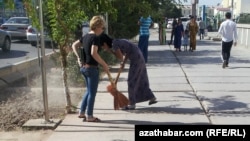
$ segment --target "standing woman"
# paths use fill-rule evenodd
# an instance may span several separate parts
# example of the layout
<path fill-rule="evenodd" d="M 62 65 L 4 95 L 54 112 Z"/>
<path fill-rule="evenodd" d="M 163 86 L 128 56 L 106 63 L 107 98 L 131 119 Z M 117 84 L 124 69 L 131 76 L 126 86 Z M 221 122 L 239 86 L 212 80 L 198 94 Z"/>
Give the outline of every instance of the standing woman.
<path fill-rule="evenodd" d="M 192 16 L 191 15 L 191 19 L 189 23 L 188 22 L 188 27 L 187 27 L 189 31 L 190 35 L 190 51 L 192 51 L 196 50 L 196 36 L 198 32 L 198 30 L 199 28 L 195 18 Z"/>
<path fill-rule="evenodd" d="M 124 39 L 113 39 L 108 36 L 109 35 L 103 34 L 101 36 L 101 44 L 105 50 L 106 50 L 112 53 L 121 61 L 126 62 L 129 58 L 130 64 L 127 81 L 128 85 L 128 89 L 129 105 L 123 108 L 125 109 L 122 110 L 134 110 L 136 107 L 136 103 L 147 101 L 149 101 L 149 105 L 157 103 L 155 95 L 153 93 L 150 88 L 148 76 L 145 61 L 143 55 L 138 46 Z M 124 68 L 124 65 L 120 67 Z M 112 50 L 109 49 L 112 48 Z"/>
<path fill-rule="evenodd" d="M 178 18 L 177 24 L 174 30 L 174 46 L 176 50 L 177 51 L 181 51 L 181 44 L 182 46 L 181 42 L 182 43 L 181 39 L 182 41 L 182 35 L 183 37 L 184 30 L 182 22 L 180 18 Z"/>
<path fill-rule="evenodd" d="M 99 80 L 99 73 L 98 64 L 102 65 L 104 71 L 109 72 L 109 69 L 107 63 L 102 59 L 98 53 L 100 49 L 100 38 L 97 36 L 103 33 L 105 22 L 101 16 L 94 16 L 90 21 L 90 32 L 85 35 L 78 40 L 74 42 L 72 46 L 74 54 L 75 54 L 78 60 L 78 63 L 80 67 L 80 71 L 84 77 L 85 78 L 86 86 L 87 89 L 85 95 L 83 95 L 82 101 L 78 117 L 88 121 L 89 122 L 98 122 L 101 120 L 96 117 L 93 116 L 93 112 L 95 99 L 97 91 Z M 77 48 L 81 48 L 81 55 L 78 54 L 77 49 Z M 87 113 L 84 112 L 87 110 Z"/>
<path fill-rule="evenodd" d="M 160 45 L 165 45 L 166 43 L 166 21 L 164 16 L 161 20 L 160 18 L 159 25 L 159 37 Z"/>

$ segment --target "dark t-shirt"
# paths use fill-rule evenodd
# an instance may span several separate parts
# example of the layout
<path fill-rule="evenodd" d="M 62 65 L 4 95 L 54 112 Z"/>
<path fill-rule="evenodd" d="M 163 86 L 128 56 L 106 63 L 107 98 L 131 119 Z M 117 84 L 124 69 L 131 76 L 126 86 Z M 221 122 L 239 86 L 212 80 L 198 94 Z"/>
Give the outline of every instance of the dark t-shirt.
<path fill-rule="evenodd" d="M 84 64 L 92 65 L 97 66 L 98 64 L 98 63 L 93 57 L 91 54 L 91 51 L 92 45 L 98 46 L 98 51 L 100 51 L 100 41 L 99 37 L 94 34 L 89 34 L 89 33 L 80 38 L 80 42 L 82 43 L 81 52 L 81 60 L 83 63 Z"/>

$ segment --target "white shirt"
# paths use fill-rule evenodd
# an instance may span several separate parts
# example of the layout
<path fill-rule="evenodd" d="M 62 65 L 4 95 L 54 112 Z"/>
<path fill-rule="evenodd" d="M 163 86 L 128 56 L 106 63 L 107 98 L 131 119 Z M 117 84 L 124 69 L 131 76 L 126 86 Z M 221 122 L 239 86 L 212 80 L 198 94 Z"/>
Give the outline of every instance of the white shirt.
<path fill-rule="evenodd" d="M 238 39 L 237 32 L 237 28 L 236 23 L 229 19 L 225 20 L 224 22 L 222 22 L 218 31 L 218 32 L 222 37 L 222 41 L 226 42 L 230 42 L 232 41 L 237 42 L 237 37 Z"/>

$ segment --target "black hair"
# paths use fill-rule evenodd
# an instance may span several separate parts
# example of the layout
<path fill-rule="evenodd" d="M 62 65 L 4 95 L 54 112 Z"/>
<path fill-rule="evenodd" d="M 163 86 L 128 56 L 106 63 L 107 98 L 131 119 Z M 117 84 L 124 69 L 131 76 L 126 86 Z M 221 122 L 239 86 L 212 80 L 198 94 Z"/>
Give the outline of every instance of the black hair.
<path fill-rule="evenodd" d="M 231 13 L 229 12 L 228 11 L 225 15 L 225 16 L 227 19 L 231 19 Z"/>
<path fill-rule="evenodd" d="M 112 48 L 112 43 L 113 39 L 106 34 L 104 33 L 103 32 L 100 36 L 100 44 L 101 46 L 105 43 L 110 47 L 108 48 Z"/>

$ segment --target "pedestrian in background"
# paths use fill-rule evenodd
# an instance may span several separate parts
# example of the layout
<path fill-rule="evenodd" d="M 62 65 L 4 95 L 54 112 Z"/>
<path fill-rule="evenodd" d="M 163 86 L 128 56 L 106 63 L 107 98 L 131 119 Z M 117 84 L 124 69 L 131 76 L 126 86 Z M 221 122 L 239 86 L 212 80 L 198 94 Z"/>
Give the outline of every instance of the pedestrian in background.
<path fill-rule="evenodd" d="M 187 47 L 189 44 L 189 32 L 186 28 L 183 35 L 183 42 L 182 43 L 184 47 L 184 51 L 187 51 Z"/>
<path fill-rule="evenodd" d="M 228 67 L 230 55 L 231 50 L 233 43 L 235 47 L 237 44 L 237 39 L 238 37 L 237 32 L 237 28 L 236 23 L 231 20 L 231 14 L 232 13 L 228 12 L 225 14 L 226 20 L 222 22 L 218 31 L 218 32 L 222 37 L 222 54 L 221 54 L 223 62 L 222 67 L 223 68 Z"/>
<path fill-rule="evenodd" d="M 153 93 L 150 88 L 146 66 L 142 53 L 136 44 L 132 43 L 125 39 L 113 39 L 108 36 L 109 35 L 103 34 L 101 36 L 101 43 L 103 47 L 105 50 L 110 52 L 116 56 L 120 61 L 125 62 L 129 60 L 130 64 L 129 69 L 127 81 L 128 85 L 128 89 L 129 105 L 123 108 L 123 110 L 134 110 L 136 107 L 136 103 L 147 101 L 149 105 L 157 103 L 155 95 Z M 123 68 L 125 63 L 121 63 L 124 65 L 120 67 Z"/>
<path fill-rule="evenodd" d="M 166 43 L 166 20 L 164 16 L 163 18 L 159 20 L 159 37 L 160 45 L 165 45 Z"/>
<path fill-rule="evenodd" d="M 174 30 L 177 24 L 176 16 L 175 18 L 174 16 L 172 23 L 171 37 L 169 43 L 168 41 L 168 45 L 171 45 L 173 41 L 174 35 L 175 30 L 174 32 Z"/>
<path fill-rule="evenodd" d="M 153 26 L 153 22 L 150 16 L 149 16 L 146 18 L 142 16 L 142 17 L 139 19 L 138 24 L 140 27 L 139 39 L 138 46 L 142 52 L 144 57 L 145 63 L 147 63 L 148 59 L 148 43 L 150 34 L 149 29 Z"/>
<path fill-rule="evenodd" d="M 187 28 L 185 28 L 189 30 L 190 40 L 190 49 L 188 50 L 192 51 L 196 50 L 196 41 L 197 43 L 196 38 L 196 36 L 198 32 L 198 28 L 199 28 L 195 18 L 196 17 L 192 16 L 190 17 L 190 21 L 187 25 Z"/>
<path fill-rule="evenodd" d="M 174 48 L 177 49 L 175 50 L 180 52 L 181 50 L 182 41 L 182 37 L 184 32 L 184 28 L 182 22 L 180 18 L 178 18 L 177 25 L 175 26 L 174 33 Z"/>
<path fill-rule="evenodd" d="M 200 40 L 203 39 L 204 39 L 205 29 L 205 24 L 203 20 L 201 19 L 203 18 L 200 18 L 199 23 L 199 32 Z"/>
<path fill-rule="evenodd" d="M 75 54 L 78 60 L 78 63 L 80 67 L 80 71 L 82 74 L 85 80 L 86 88 L 87 88 L 85 93 L 82 98 L 81 105 L 78 117 L 88 121 L 89 122 L 98 122 L 101 120 L 98 118 L 93 116 L 93 112 L 96 94 L 97 92 L 99 80 L 99 73 L 98 64 L 102 65 L 103 68 L 105 72 L 109 72 L 109 68 L 106 62 L 101 58 L 99 54 L 100 48 L 100 39 L 98 36 L 103 33 L 105 25 L 105 22 L 101 16 L 94 16 L 90 21 L 90 32 L 81 37 L 80 39 L 74 42 L 72 46 L 74 54 Z M 80 48 L 80 56 L 78 53 L 77 48 Z M 87 113 L 85 113 L 85 112 L 87 108 Z"/>

